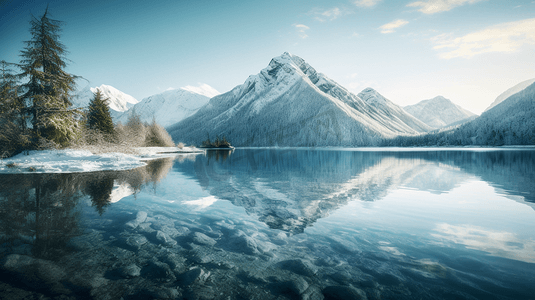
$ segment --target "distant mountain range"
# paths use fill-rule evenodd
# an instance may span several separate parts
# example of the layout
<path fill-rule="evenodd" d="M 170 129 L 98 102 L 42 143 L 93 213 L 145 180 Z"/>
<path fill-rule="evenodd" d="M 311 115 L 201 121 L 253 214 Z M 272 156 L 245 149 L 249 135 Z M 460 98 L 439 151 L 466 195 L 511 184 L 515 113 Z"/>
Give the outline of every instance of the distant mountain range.
<path fill-rule="evenodd" d="M 126 123 L 130 115 L 134 112 L 140 115 L 142 121 L 147 122 L 151 122 L 153 118 L 162 126 L 166 127 L 175 123 L 193 114 L 203 106 L 207 104 L 211 97 L 221 94 L 218 91 L 206 84 L 196 87 L 188 86 L 178 89 L 168 90 L 162 93 L 145 98 L 131 109 L 119 116 L 115 121 L 118 122 Z"/>
<path fill-rule="evenodd" d="M 140 115 L 142 121 L 149 123 L 154 119 L 163 127 L 173 124 L 194 113 L 201 107 L 208 103 L 209 99 L 214 96 L 220 94 L 217 90 L 206 84 L 202 84 L 196 87 L 192 85 L 177 89 L 171 89 L 159 94 L 147 97 L 140 101 L 131 96 L 108 85 L 102 85 L 98 87 L 85 88 L 75 97 L 73 105 L 76 107 L 87 107 L 94 95 L 97 89 L 109 100 L 108 104 L 112 118 L 115 123 L 119 122 L 126 123 L 130 115 L 134 112 Z"/>
<path fill-rule="evenodd" d="M 434 97 L 436 98 L 421 101 L 416 104 L 403 107 L 405 111 L 423 122 L 432 128 L 436 129 L 449 126 L 471 118 L 476 115 L 471 112 L 466 110 L 447 99 L 441 96 Z"/>
<path fill-rule="evenodd" d="M 223 94 L 205 84 L 195 87 L 190 86 L 171 90 L 145 98 L 141 101 L 108 85 L 83 89 L 73 101 L 75 107 L 86 107 L 98 88 L 108 99 L 113 121 L 125 123 L 134 111 L 146 122 L 154 120 L 168 129 L 175 141 L 197 145 L 208 137 L 224 136 L 236 146 L 324 146 L 421 145 L 472 145 L 535 144 L 534 132 L 535 122 L 533 94 L 535 79 L 525 81 L 505 91 L 479 117 L 441 96 L 404 107 L 398 106 L 370 87 L 356 95 L 315 69 L 299 57 L 288 53 L 272 59 L 268 66 L 255 75 L 251 75 L 244 83 Z"/>
<path fill-rule="evenodd" d="M 408 137 L 398 137 L 388 142 L 387 145 L 424 146 L 437 146 L 450 145 L 454 146 L 465 145 L 499 146 L 504 145 L 535 145 L 535 82 L 530 85 L 511 95 L 486 111 L 480 116 L 457 126 L 448 128 L 438 131 L 431 132 L 425 135 Z"/>
<path fill-rule="evenodd" d="M 215 97 L 195 114 L 167 128 L 175 140 L 187 143 L 198 143 L 209 135 L 213 137 L 217 135 L 224 136 L 238 146 L 342 146 L 377 145 L 382 139 L 402 135 L 409 135 L 427 131 L 426 126 L 371 89 L 362 94 L 368 102 L 353 94 L 343 87 L 323 74 L 319 73 L 311 66 L 298 56 L 286 54 L 273 58 L 267 67 L 255 75 L 250 76 L 245 82 L 228 92 Z"/>
<path fill-rule="evenodd" d="M 510 88 L 498 96 L 495 100 L 489 107 L 484 110 L 487 111 L 502 102 L 506 99 L 515 94 L 525 89 L 529 86 L 535 83 L 535 78 L 534 78 L 522 82 Z"/>
<path fill-rule="evenodd" d="M 433 129 L 418 118 L 408 113 L 404 109 L 390 101 L 380 94 L 375 90 L 371 88 L 367 88 L 360 92 L 357 96 L 364 100 L 367 104 L 379 110 L 384 114 L 389 116 L 392 119 L 396 119 L 400 121 L 396 124 L 405 124 L 417 132 L 427 132 Z M 405 129 L 406 131 L 410 131 L 410 129 Z"/>

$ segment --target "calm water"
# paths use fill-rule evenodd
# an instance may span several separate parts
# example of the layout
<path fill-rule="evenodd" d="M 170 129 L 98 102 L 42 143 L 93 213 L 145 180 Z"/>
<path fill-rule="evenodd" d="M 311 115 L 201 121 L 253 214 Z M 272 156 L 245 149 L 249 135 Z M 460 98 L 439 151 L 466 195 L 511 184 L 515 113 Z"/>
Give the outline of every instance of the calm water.
<path fill-rule="evenodd" d="M 380 151 L 351 149 L 237 149 L 233 152 L 210 152 L 206 155 L 182 156 L 155 161 L 143 168 L 124 172 L 48 175 L 0 175 L 0 298 L 57 299 L 243 299 L 535 299 L 535 149 L 447 149 L 419 151 L 393 149 Z"/>

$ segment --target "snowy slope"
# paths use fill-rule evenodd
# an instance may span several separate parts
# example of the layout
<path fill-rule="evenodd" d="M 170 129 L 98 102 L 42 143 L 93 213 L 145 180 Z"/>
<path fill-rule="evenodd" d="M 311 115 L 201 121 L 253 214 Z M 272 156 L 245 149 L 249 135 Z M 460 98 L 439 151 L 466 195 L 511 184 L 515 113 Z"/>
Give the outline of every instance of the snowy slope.
<path fill-rule="evenodd" d="M 515 94 L 523 90 L 532 84 L 535 83 L 535 78 L 529 80 L 527 80 L 520 83 L 512 87 L 504 92 L 498 96 L 495 100 L 485 111 L 487 111 L 500 103 L 514 94 Z"/>
<path fill-rule="evenodd" d="M 85 88 L 80 91 L 75 96 L 72 102 L 74 107 L 87 108 L 97 89 L 100 90 L 104 97 L 109 99 L 108 105 L 110 109 L 110 113 L 114 121 L 123 113 L 131 108 L 140 101 L 131 96 L 111 86 L 102 84 L 100 87 Z"/>
<path fill-rule="evenodd" d="M 198 87 L 188 86 L 178 89 L 168 90 L 162 93 L 147 97 L 137 104 L 130 110 L 117 118 L 116 121 L 126 123 L 130 115 L 134 112 L 140 115 L 142 121 L 151 123 L 153 117 L 158 124 L 165 127 L 175 123 L 195 113 L 198 109 L 207 104 L 211 97 L 220 94 L 215 89 L 205 84 Z"/>
<path fill-rule="evenodd" d="M 256 75 L 252 75 L 242 84 L 228 92 L 213 98 L 194 115 L 168 128 L 175 141 L 198 144 L 210 134 L 213 139 L 217 135 L 224 136 L 236 146 L 300 146 L 369 145 L 374 144 L 384 137 L 400 134 L 412 134 L 416 131 L 369 105 L 357 96 L 324 75 L 319 73 L 302 59 L 287 52 L 280 56 L 272 59 L 268 66 Z"/>
<path fill-rule="evenodd" d="M 460 129 L 472 129 L 475 142 L 479 144 L 512 145 L 535 144 L 535 82 L 530 85 L 519 92 L 512 95 L 495 106 L 485 112 L 478 118 L 471 122 L 470 126 Z"/>
<path fill-rule="evenodd" d="M 104 85 L 99 86 L 101 87 L 91 88 L 91 92 L 95 93 L 100 90 L 104 97 L 110 99 L 108 104 L 110 108 L 115 111 L 123 112 L 128 110 L 140 101 L 131 96 L 127 94 L 122 92 L 111 86 L 102 84 Z"/>
<path fill-rule="evenodd" d="M 439 128 L 446 127 L 450 125 L 475 116 L 476 115 L 453 103 L 448 99 L 440 96 L 428 100 L 424 100 L 414 105 L 405 106 L 403 109 L 432 128 Z"/>
<path fill-rule="evenodd" d="M 377 109 L 381 113 L 387 116 L 389 116 L 391 121 L 395 120 L 398 122 L 393 122 L 391 123 L 400 126 L 400 129 L 409 132 L 413 130 L 417 132 L 426 132 L 432 130 L 432 128 L 408 113 L 399 106 L 387 99 L 375 90 L 372 88 L 367 88 L 358 94 L 358 96 L 371 106 Z"/>

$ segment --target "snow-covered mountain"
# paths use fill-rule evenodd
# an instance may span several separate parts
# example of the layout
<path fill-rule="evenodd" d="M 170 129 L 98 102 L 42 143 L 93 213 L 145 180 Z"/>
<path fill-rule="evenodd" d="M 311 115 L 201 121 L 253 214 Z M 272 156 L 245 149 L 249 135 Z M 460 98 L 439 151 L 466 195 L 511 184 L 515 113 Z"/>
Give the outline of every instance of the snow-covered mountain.
<path fill-rule="evenodd" d="M 221 94 L 218 91 L 206 84 L 203 84 L 197 87 L 188 86 L 178 89 L 171 89 L 159 94 L 153 95 L 145 98 L 131 109 L 124 113 L 115 120 L 118 122 L 126 123 L 130 115 L 134 112 L 140 115 L 142 121 L 149 122 L 154 118 L 158 124 L 165 127 L 178 122 L 185 118 L 190 116 L 195 113 L 198 109 L 207 104 L 211 97 Z"/>
<path fill-rule="evenodd" d="M 78 92 L 78 94 L 74 97 L 73 102 L 73 107 L 79 107 L 86 108 L 89 104 L 94 95 L 97 90 L 100 90 L 104 97 L 109 99 L 108 105 L 110 109 L 110 114 L 114 120 L 120 116 L 123 113 L 131 108 L 140 101 L 131 96 L 111 86 L 104 84 L 98 87 L 85 88 Z"/>
<path fill-rule="evenodd" d="M 476 144 L 499 145 L 512 145 L 535 144 L 535 82 L 527 87 L 509 97 L 490 109 L 484 112 L 481 116 L 460 129 L 471 134 Z"/>
<path fill-rule="evenodd" d="M 300 146 L 373 145 L 383 138 L 400 134 L 413 134 L 418 132 L 398 119 L 393 119 L 381 110 L 366 103 L 360 98 L 324 75 L 319 73 L 302 59 L 287 52 L 280 56 L 272 59 L 268 66 L 259 73 L 251 76 L 242 84 L 228 92 L 211 99 L 209 103 L 192 116 L 167 128 L 175 141 L 198 144 L 209 135 L 213 138 L 217 135 L 224 136 L 236 146 Z"/>
<path fill-rule="evenodd" d="M 403 130 L 410 132 L 411 129 L 417 132 L 426 132 L 432 130 L 432 128 L 405 111 L 399 106 L 387 99 L 375 90 L 368 87 L 358 94 L 357 96 L 364 100 L 366 103 L 380 111 L 383 114 L 390 117 L 391 120 L 399 120 L 394 124 L 405 125 L 410 128 L 403 128 Z"/>
<path fill-rule="evenodd" d="M 522 82 L 510 88 L 498 96 L 495 100 L 489 107 L 484 110 L 487 111 L 500 103 L 514 94 L 515 94 L 523 90 L 532 84 L 535 83 L 535 78 L 534 78 Z"/>
<path fill-rule="evenodd" d="M 535 82 L 518 93 L 512 95 L 500 103 L 471 120 L 455 127 L 451 127 L 435 131 L 425 136 L 399 137 L 393 140 L 389 145 L 412 145 L 416 146 L 427 145 L 451 145 L 455 146 L 462 145 L 479 145 L 490 146 L 513 145 L 535 145 Z"/>
<path fill-rule="evenodd" d="M 109 99 L 108 106 L 113 110 L 119 112 L 123 112 L 128 110 L 136 104 L 140 102 L 133 97 L 111 86 L 102 84 L 104 85 L 98 86 L 100 87 L 90 88 L 91 92 L 95 93 L 100 90 L 104 97 Z"/>
<path fill-rule="evenodd" d="M 414 105 L 405 106 L 403 109 L 432 128 L 439 128 L 446 127 L 455 123 L 457 123 L 475 116 L 473 113 L 453 103 L 448 99 L 441 96 L 434 97 L 436 98 L 421 101 Z"/>

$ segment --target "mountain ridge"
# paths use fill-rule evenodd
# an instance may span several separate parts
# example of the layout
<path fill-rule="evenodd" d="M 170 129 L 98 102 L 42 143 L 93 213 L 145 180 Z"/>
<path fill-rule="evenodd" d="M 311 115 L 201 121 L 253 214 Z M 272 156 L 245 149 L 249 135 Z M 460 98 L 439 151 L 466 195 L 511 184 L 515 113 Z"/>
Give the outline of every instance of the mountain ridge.
<path fill-rule="evenodd" d="M 403 107 L 404 110 L 429 126 L 436 129 L 451 126 L 452 124 L 456 124 L 475 116 L 475 114 L 454 103 L 450 100 L 442 96 L 437 96 L 433 98 L 421 101 L 416 104 Z"/>
<path fill-rule="evenodd" d="M 414 134 L 418 132 L 399 120 L 392 120 L 380 110 L 368 104 L 345 88 L 319 72 L 299 57 L 286 52 L 272 59 L 266 68 L 262 69 L 258 74 L 249 76 L 244 83 L 221 95 L 214 97 L 194 115 L 169 127 L 169 131 L 175 140 L 190 143 L 199 143 L 211 134 L 225 136 L 234 144 L 240 146 L 338 146 L 373 145 L 383 138 L 403 134 Z"/>

